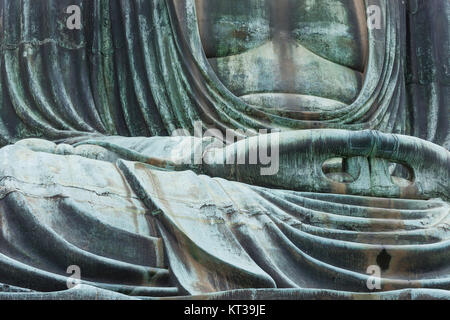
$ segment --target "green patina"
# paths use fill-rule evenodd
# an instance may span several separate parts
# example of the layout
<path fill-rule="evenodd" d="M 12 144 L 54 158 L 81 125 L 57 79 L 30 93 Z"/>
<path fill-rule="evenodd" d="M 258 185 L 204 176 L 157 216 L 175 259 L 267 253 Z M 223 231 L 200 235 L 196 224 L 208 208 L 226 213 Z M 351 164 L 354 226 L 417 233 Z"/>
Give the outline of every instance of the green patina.
<path fill-rule="evenodd" d="M 424 1 L 370 0 L 135 0 L 131 1 L 43 0 L 0 0 L 0 144 L 0 254 L 0 298 L 12 298 L 1 283 L 15 286 L 19 298 L 87 298 L 98 296 L 124 298 L 117 293 L 139 296 L 258 297 L 335 298 L 384 298 L 427 297 L 448 299 L 450 290 L 449 221 L 450 182 L 449 79 L 449 3 L 445 0 Z M 277 160 L 277 171 L 269 176 L 261 173 L 269 166 L 261 162 L 236 164 L 233 159 L 250 159 L 254 151 L 264 147 L 268 137 L 272 163 Z M 77 291 L 67 291 L 65 273 L 68 265 L 80 265 L 85 286 Z M 367 268 L 372 265 L 381 267 L 383 292 L 369 293 Z M 82 30 L 66 29 L 67 5 L 79 5 L 82 12 Z M 367 28 L 367 6 L 376 5 L 381 13 L 381 29 Z M 218 129 L 216 140 L 198 136 L 194 129 L 198 123 L 203 130 Z M 228 131 L 243 139 L 231 142 L 219 137 Z M 187 137 L 170 137 L 179 128 L 188 131 Z M 201 163 L 188 163 L 197 156 Z M 289 293 L 277 288 L 294 288 Z"/>

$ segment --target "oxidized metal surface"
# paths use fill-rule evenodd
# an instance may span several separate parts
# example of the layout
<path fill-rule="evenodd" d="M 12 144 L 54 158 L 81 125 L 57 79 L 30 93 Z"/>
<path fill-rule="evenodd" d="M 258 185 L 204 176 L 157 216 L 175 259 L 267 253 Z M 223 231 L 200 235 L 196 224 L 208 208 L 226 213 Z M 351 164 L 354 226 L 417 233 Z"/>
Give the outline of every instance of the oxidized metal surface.
<path fill-rule="evenodd" d="M 449 2 L 445 0 L 424 1 L 376 0 L 225 0 L 84 1 L 80 0 L 0 0 L 0 201 L 0 299 L 128 299 L 132 298 L 253 299 L 450 299 L 450 202 L 449 58 Z M 237 159 L 248 159 L 268 141 L 277 154 L 277 172 L 263 176 L 263 163 L 233 163 Z M 224 134 L 228 129 L 244 139 L 228 145 L 225 139 L 197 136 L 194 130 L 199 123 L 202 129 L 213 128 Z M 81 7 L 82 30 L 69 30 L 66 25 L 68 5 Z M 381 28 L 368 28 L 366 8 L 376 5 L 382 15 Z M 68 269 L 71 265 L 80 268 L 82 284 L 72 289 L 68 285 Z M 369 288 L 371 265 L 380 268 L 380 289 Z M 188 130 L 188 136 L 169 136 L 178 129 Z M 272 134 L 256 134 L 264 128 Z"/>

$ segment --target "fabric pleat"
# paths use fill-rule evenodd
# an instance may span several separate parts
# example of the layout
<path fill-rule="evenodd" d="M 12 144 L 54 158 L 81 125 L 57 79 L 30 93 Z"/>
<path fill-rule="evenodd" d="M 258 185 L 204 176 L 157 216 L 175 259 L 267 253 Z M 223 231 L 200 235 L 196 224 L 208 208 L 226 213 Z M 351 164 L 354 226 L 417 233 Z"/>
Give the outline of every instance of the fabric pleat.
<path fill-rule="evenodd" d="M 200 121 L 205 128 L 240 130 L 236 134 L 252 135 L 252 130 L 265 129 L 295 130 L 318 128 L 333 128 L 355 130 L 372 129 L 384 132 L 414 135 L 448 148 L 448 84 L 446 72 L 448 45 L 448 30 L 438 27 L 448 22 L 445 0 L 431 6 L 422 0 L 410 2 L 378 0 L 366 0 L 366 6 L 376 5 L 381 8 L 383 26 L 381 30 L 369 30 L 369 53 L 362 90 L 356 100 L 345 108 L 320 113 L 314 116 L 298 114 L 294 117 L 272 109 L 257 108 L 247 104 L 231 93 L 219 80 L 206 59 L 199 34 L 194 0 L 75 1 L 61 0 L 32 1 L 28 0 L 12 1 L 2 0 L 0 8 L 3 19 L 0 61 L 2 95 L 0 101 L 1 112 L 0 131 L 3 145 L 23 138 L 38 137 L 54 140 L 93 134 L 131 136 L 154 136 L 167 135 L 178 129 L 185 129 L 192 133 L 195 122 Z M 82 11 L 82 30 L 70 30 L 65 26 L 68 15 L 64 10 L 70 5 L 79 5 Z M 419 33 L 414 30 L 419 26 L 424 26 Z M 434 39 L 427 40 L 431 33 Z"/>

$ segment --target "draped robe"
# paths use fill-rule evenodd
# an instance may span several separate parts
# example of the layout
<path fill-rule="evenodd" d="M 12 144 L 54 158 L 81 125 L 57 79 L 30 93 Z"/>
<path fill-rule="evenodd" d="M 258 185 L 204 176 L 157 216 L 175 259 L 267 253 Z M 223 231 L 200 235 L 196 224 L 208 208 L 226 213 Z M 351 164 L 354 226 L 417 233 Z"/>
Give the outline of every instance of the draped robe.
<path fill-rule="evenodd" d="M 402 1 L 367 0 L 366 5 L 378 5 L 382 10 L 382 29 L 369 30 L 369 55 L 363 88 L 355 102 L 340 110 L 321 113 L 314 118 L 292 118 L 275 110 L 256 109 L 237 98 L 219 81 L 206 60 L 199 37 L 194 0 L 115 1 L 55 1 L 0 1 L 1 19 L 0 96 L 0 130 L 1 148 L 0 264 L 0 298 L 110 298 L 182 296 L 205 298 L 449 298 L 450 281 L 448 179 L 450 167 L 448 117 L 448 29 L 448 2 Z M 238 133 L 256 129 L 278 129 L 294 143 L 282 149 L 281 176 L 254 181 L 250 171 L 239 174 L 225 166 L 188 167 L 167 165 L 191 154 L 195 148 L 211 143 L 208 139 L 166 137 L 176 129 L 191 131 L 198 120 L 204 128 L 232 129 Z M 330 183 L 319 173 L 322 161 L 335 156 L 367 157 L 376 174 L 363 175 L 352 185 Z M 414 188 L 392 188 L 392 183 L 381 182 L 383 167 L 379 158 L 403 163 L 415 170 Z M 66 6 L 79 4 L 84 18 L 81 33 L 65 28 Z M 372 293 L 368 286 L 368 266 L 381 265 L 381 292 Z M 83 284 L 67 291 L 67 267 L 79 265 Z M 440 35 L 439 41 L 421 41 L 431 34 Z M 426 25 L 415 33 L 419 21 Z"/>

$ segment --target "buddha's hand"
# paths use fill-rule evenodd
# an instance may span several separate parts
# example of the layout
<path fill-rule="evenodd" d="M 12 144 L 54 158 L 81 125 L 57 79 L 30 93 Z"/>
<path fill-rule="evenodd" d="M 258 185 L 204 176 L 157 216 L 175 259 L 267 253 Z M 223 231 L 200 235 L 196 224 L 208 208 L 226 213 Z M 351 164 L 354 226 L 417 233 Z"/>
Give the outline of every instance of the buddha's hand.
<path fill-rule="evenodd" d="M 48 153 L 68 156 L 72 155 L 76 156 L 80 156 L 91 159 L 106 161 L 110 162 L 114 162 L 119 158 L 116 154 L 100 146 L 84 144 L 75 147 L 71 145 L 63 143 L 59 144 L 54 143 L 54 142 L 42 139 L 30 138 L 32 139 L 26 139 L 19 141 L 14 145 L 18 146 L 23 147 L 35 152 L 43 152 Z"/>
<path fill-rule="evenodd" d="M 375 131 L 307 130 L 277 133 L 249 138 L 223 148 L 211 149 L 204 154 L 204 170 L 207 174 L 255 185 L 302 191 L 363 195 L 382 197 L 393 197 L 419 199 L 439 198 L 450 200 L 449 176 L 450 172 L 450 151 L 431 143 L 414 137 L 382 133 Z"/>

